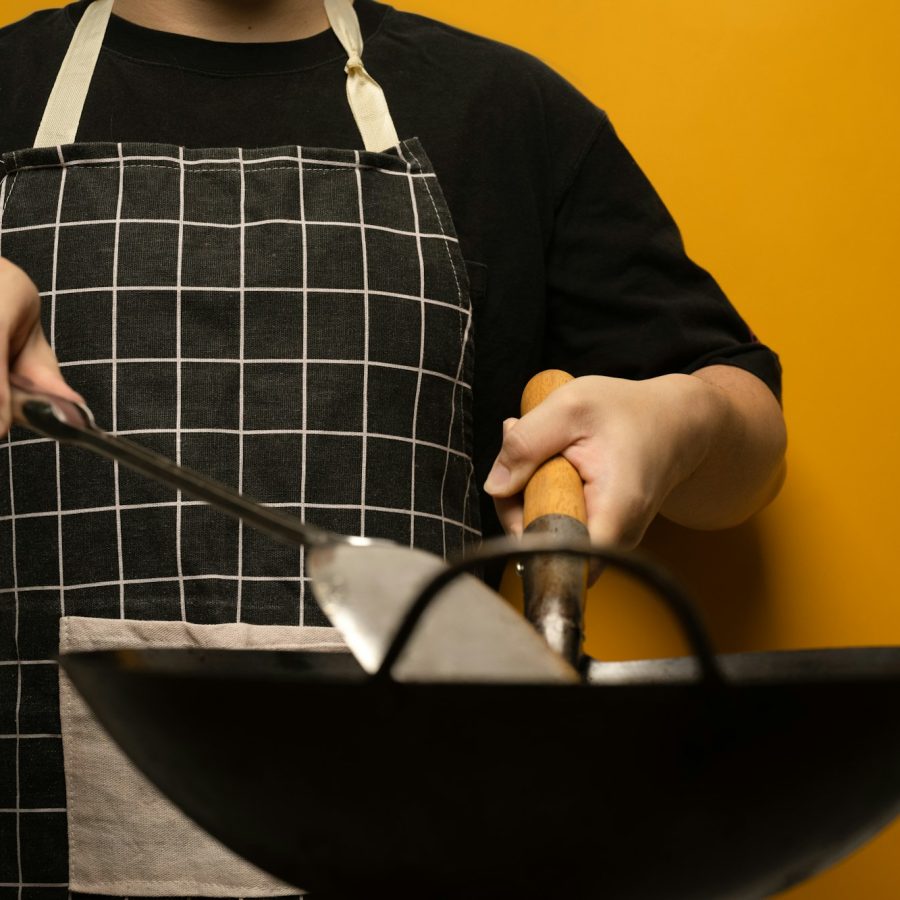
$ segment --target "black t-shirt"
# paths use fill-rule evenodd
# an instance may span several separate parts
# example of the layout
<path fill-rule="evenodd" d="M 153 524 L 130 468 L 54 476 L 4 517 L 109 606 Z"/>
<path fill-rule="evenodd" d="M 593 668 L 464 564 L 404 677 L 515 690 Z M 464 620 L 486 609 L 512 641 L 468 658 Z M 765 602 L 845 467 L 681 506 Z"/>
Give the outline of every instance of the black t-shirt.
<path fill-rule="evenodd" d="M 671 372 L 690 372 L 710 364 L 733 364 L 756 374 L 780 397 L 780 367 L 776 354 L 757 341 L 710 275 L 687 258 L 676 224 L 600 109 L 539 60 L 519 50 L 371 0 L 355 0 L 365 43 L 363 57 L 367 70 L 382 85 L 400 138 L 419 137 L 432 161 L 448 201 L 472 281 L 475 329 L 475 456 L 477 478 L 483 480 L 499 447 L 502 419 L 517 414 L 520 391 L 529 377 L 543 367 L 640 379 Z M 363 147 L 345 96 L 344 51 L 331 30 L 304 40 L 262 44 L 226 44 L 145 29 L 112 16 L 77 135 L 77 141 L 149 141 L 196 147 L 268 147 L 288 145 L 359 148 Z M 39 12 L 0 31 L 0 152 L 30 148 L 63 55 L 87 3 Z M 482 504 L 485 533 L 499 530 L 488 499 Z"/>

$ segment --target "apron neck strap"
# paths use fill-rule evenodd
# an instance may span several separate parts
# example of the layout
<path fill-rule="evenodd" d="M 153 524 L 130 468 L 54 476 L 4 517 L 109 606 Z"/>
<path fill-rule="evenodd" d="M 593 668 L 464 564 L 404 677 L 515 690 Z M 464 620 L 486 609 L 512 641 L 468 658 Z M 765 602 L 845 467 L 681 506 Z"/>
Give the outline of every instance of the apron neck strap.
<path fill-rule="evenodd" d="M 34 143 L 35 148 L 74 143 L 88 90 L 102 45 L 114 0 L 94 0 L 86 9 L 75 31 L 51 92 Z M 396 145 L 399 141 L 382 88 L 366 71 L 362 62 L 363 41 L 357 17 L 350 0 L 324 0 L 325 11 L 331 26 L 348 55 L 348 60 L 345 66 L 347 98 L 366 150 L 380 152 Z"/>
<path fill-rule="evenodd" d="M 35 140 L 34 147 L 44 147 L 73 143 L 89 86 L 100 51 L 114 0 L 95 0 L 86 9 L 75 31 L 51 92 Z"/>
<path fill-rule="evenodd" d="M 362 61 L 363 40 L 357 16 L 350 0 L 324 0 L 325 10 L 332 28 L 348 55 L 348 60 L 344 70 L 347 75 L 346 89 L 348 102 L 367 151 L 380 152 L 398 144 L 399 140 L 389 111 L 383 90 L 364 68 Z"/>

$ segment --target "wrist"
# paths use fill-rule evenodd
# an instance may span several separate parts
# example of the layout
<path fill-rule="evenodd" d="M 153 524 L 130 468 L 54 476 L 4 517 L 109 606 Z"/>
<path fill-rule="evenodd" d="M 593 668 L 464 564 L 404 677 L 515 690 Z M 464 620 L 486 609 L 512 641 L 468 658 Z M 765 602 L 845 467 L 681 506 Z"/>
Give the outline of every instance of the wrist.
<path fill-rule="evenodd" d="M 724 435 L 733 434 L 740 423 L 728 393 L 719 386 L 690 374 L 676 373 L 660 377 L 666 381 L 667 396 L 664 400 L 671 415 L 674 437 L 672 441 L 670 491 L 689 481 L 703 467 Z"/>
<path fill-rule="evenodd" d="M 702 368 L 691 377 L 701 385 L 696 395 L 701 411 L 697 416 L 706 422 L 698 427 L 703 449 L 698 463 L 682 482 L 669 493 L 660 512 L 669 519 L 692 528 L 711 529 L 730 527 L 739 524 L 768 503 L 777 494 L 784 476 L 783 460 L 786 443 L 786 432 L 780 407 L 768 387 L 755 376 L 738 368 L 723 365 Z"/>

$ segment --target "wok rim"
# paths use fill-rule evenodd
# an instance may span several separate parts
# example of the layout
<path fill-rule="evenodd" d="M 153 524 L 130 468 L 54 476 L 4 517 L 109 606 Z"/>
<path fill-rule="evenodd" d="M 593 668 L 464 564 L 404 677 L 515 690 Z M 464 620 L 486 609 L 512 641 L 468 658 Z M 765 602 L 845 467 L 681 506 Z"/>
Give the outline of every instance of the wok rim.
<path fill-rule="evenodd" d="M 295 681 L 298 685 L 371 686 L 380 683 L 393 689 L 430 687 L 438 689 L 491 690 L 578 689 L 703 687 L 709 689 L 862 683 L 867 684 L 900 681 L 900 645 L 865 645 L 857 646 L 740 651 L 715 655 L 724 678 L 712 685 L 703 677 L 702 666 L 694 655 L 626 660 L 598 660 L 584 656 L 582 670 L 587 679 L 575 685 L 540 682 L 394 681 L 348 667 L 348 672 L 305 670 L 287 665 L 253 671 L 253 659 L 283 660 L 312 659 L 336 654 L 310 651 L 206 648 L 191 647 L 177 648 L 104 649 L 61 654 L 57 658 L 64 671 L 85 664 L 135 676 L 221 680 Z M 242 657 L 240 665 L 231 669 L 227 662 Z M 353 657 L 339 650 L 341 657 Z"/>

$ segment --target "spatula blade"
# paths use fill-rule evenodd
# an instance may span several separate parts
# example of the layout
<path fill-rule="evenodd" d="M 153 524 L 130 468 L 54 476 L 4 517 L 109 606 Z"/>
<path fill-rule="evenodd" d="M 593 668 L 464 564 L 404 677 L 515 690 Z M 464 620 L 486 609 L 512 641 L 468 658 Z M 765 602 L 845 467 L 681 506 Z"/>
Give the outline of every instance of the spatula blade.
<path fill-rule="evenodd" d="M 445 588 L 427 609 L 391 673 L 397 681 L 542 682 L 574 683 L 580 680 L 577 672 L 548 646 L 523 617 L 475 576 L 462 575 Z M 367 671 L 376 672 L 404 616 L 422 588 L 446 566 L 440 558 L 420 550 L 375 541 L 367 546 L 335 545 L 307 550 L 307 569 L 316 599 L 334 626 L 340 630 L 352 652 Z"/>

